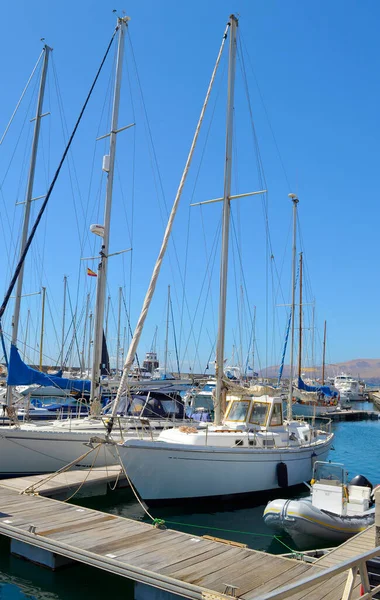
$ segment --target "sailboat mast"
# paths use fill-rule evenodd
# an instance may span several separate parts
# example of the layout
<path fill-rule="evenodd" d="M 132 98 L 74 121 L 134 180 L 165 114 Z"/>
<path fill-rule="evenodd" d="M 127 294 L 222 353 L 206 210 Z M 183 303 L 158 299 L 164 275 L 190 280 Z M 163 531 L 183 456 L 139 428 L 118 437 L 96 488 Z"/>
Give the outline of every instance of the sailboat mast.
<path fill-rule="evenodd" d="M 290 360 L 289 392 L 288 399 L 287 416 L 288 420 L 292 420 L 292 406 L 293 384 L 294 351 L 295 317 L 295 297 L 296 275 L 296 235 L 297 213 L 297 205 L 299 201 L 295 194 L 288 194 L 293 203 L 293 242 L 292 265 L 292 292 L 291 315 L 291 337 Z"/>
<path fill-rule="evenodd" d="M 103 334 L 106 284 L 109 243 L 112 198 L 116 144 L 120 98 L 120 92 L 122 73 L 125 34 L 129 17 L 118 18 L 118 44 L 116 64 L 116 74 L 114 90 L 112 116 L 111 122 L 109 155 L 103 158 L 103 169 L 108 172 L 105 207 L 103 240 L 100 255 L 100 261 L 98 266 L 96 299 L 93 353 L 93 357 L 91 377 L 91 401 L 99 398 L 100 392 L 101 357 Z"/>
<path fill-rule="evenodd" d="M 121 315 L 122 293 L 122 287 L 119 287 L 118 311 L 117 335 L 117 339 L 116 358 L 116 376 L 120 375 L 119 374 L 119 365 L 120 345 L 121 345 L 120 340 L 120 333 Z"/>
<path fill-rule="evenodd" d="M 80 374 L 80 378 L 82 378 L 86 368 L 86 363 L 85 354 L 86 348 L 87 328 L 88 320 L 90 305 L 90 293 L 88 293 L 87 296 L 86 300 L 86 304 L 84 324 L 83 338 L 82 345 L 81 357 Z M 91 337 L 91 333 L 90 331 L 90 335 Z"/>
<path fill-rule="evenodd" d="M 303 316 L 303 304 L 302 300 L 303 286 L 302 288 L 303 280 L 302 281 L 303 273 L 303 255 L 301 251 L 299 259 L 299 268 L 300 270 L 299 275 L 300 279 L 299 292 L 299 345 L 298 368 L 298 377 L 301 378 L 302 362 L 302 338 Z"/>
<path fill-rule="evenodd" d="M 253 328 L 252 350 L 252 379 L 253 381 L 254 374 L 255 360 L 255 356 L 256 330 L 256 306 L 254 306 Z"/>
<path fill-rule="evenodd" d="M 323 348 L 322 367 L 322 385 L 324 385 L 325 381 L 325 362 L 326 342 L 326 319 L 324 322 L 324 329 Z"/>
<path fill-rule="evenodd" d="M 30 218 L 31 205 L 33 193 L 38 146 L 44 96 L 49 55 L 51 50 L 49 46 L 45 45 L 43 49 L 44 53 L 37 104 L 31 152 L 31 156 L 27 184 L 24 213 L 23 226 L 21 237 L 20 250 L 20 257 L 23 253 L 27 242 Z M 15 304 L 12 325 L 12 333 L 11 344 L 17 345 L 18 332 L 20 317 L 21 300 L 24 274 L 24 262 L 18 276 L 15 297 Z M 12 401 L 12 397 L 11 386 L 7 387 L 7 405 L 11 407 Z"/>
<path fill-rule="evenodd" d="M 167 371 L 168 353 L 168 345 L 169 325 L 169 320 L 170 300 L 170 285 L 168 285 L 168 291 L 167 308 L 166 329 L 165 349 L 164 364 L 164 374 L 166 375 Z"/>
<path fill-rule="evenodd" d="M 42 371 L 43 351 L 44 332 L 45 310 L 45 309 L 46 287 L 42 287 L 42 308 L 41 323 L 40 344 L 39 365 L 39 370 Z"/>
<path fill-rule="evenodd" d="M 91 354 L 92 334 L 92 324 L 93 316 L 92 311 L 89 316 L 89 326 L 88 331 L 89 329 L 88 344 L 87 364 L 87 368 L 89 374 L 90 373 L 91 365 Z"/>
<path fill-rule="evenodd" d="M 61 368 L 63 371 L 64 365 L 64 355 L 65 333 L 65 322 L 66 306 L 66 302 L 67 280 L 67 276 L 64 276 L 64 282 L 63 301 L 63 305 L 62 326 L 62 330 L 61 351 Z"/>
<path fill-rule="evenodd" d="M 44 57 L 42 67 L 35 119 L 30 162 L 25 200 L 25 204 L 23 224 L 20 247 L 20 257 L 24 251 L 28 235 L 32 199 L 37 155 L 44 97 L 47 71 L 49 56 L 51 48 L 45 44 L 44 49 Z M 23 283 L 24 269 L 24 263 L 20 270 L 17 282 L 14 312 L 12 327 L 12 344 L 17 345 L 18 330 L 19 326 L 21 301 Z"/>
<path fill-rule="evenodd" d="M 223 210 L 222 223 L 222 237 L 220 283 L 219 307 L 218 332 L 216 354 L 216 388 L 214 420 L 216 425 L 220 425 L 225 408 L 225 389 L 223 381 L 226 314 L 227 284 L 228 268 L 228 251 L 229 235 L 232 158 L 233 120 L 235 76 L 236 67 L 237 31 L 238 22 L 235 16 L 231 14 L 230 19 L 230 30 L 228 76 L 227 108 L 226 129 L 226 144 L 224 178 Z"/>

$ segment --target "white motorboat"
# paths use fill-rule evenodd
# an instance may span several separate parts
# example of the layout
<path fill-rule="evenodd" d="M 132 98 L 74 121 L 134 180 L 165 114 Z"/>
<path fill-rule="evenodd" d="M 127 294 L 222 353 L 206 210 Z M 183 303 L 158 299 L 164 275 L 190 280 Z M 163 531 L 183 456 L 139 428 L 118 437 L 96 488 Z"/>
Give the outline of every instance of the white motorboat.
<path fill-rule="evenodd" d="M 350 483 L 346 485 L 346 476 L 343 465 L 334 463 L 317 461 L 314 466 L 314 475 L 311 486 L 311 495 L 297 500 L 285 499 L 277 499 L 268 503 L 264 512 L 264 520 L 267 526 L 277 531 L 286 532 L 293 540 L 298 548 L 316 547 L 316 539 L 325 543 L 339 543 L 358 533 L 374 523 L 375 509 L 372 500 L 372 486 L 366 478 L 360 475 L 352 479 Z"/>
<path fill-rule="evenodd" d="M 341 398 L 346 401 L 360 401 L 364 399 L 363 391 L 361 385 L 357 379 L 355 379 L 349 375 L 343 373 L 335 377 L 334 382 L 334 386 L 339 390 Z"/>
<path fill-rule="evenodd" d="M 239 495 L 297 485 L 311 478 L 313 460 L 326 458 L 334 435 L 328 431 L 316 430 L 304 421 L 294 421 L 284 422 L 282 416 L 282 398 L 267 397 L 231 396 L 226 416 L 221 426 L 211 426 L 198 430 L 193 427 L 179 427 L 161 432 L 156 440 L 128 440 L 118 447 L 118 452 L 129 477 L 141 497 L 148 502 L 231 495 Z"/>

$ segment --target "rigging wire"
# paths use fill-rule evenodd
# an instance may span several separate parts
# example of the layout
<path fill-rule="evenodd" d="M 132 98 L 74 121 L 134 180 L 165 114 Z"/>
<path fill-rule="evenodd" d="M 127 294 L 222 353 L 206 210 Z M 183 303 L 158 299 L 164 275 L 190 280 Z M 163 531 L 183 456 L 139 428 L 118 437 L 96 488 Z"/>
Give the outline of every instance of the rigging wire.
<path fill-rule="evenodd" d="M 45 51 L 44 49 L 43 49 L 40 54 L 36 63 L 29 78 L 25 87 L 10 119 L 2 136 L 0 140 L 0 145 L 2 144 L 6 136 L 12 122 L 16 114 L 25 94 L 27 90 L 35 72 L 38 66 Z"/>
<path fill-rule="evenodd" d="M 0 307 L 0 330 L 1 328 L 1 320 L 16 282 L 20 271 L 32 241 L 35 235 L 38 226 L 46 208 L 48 201 L 53 190 L 57 179 L 73 140 L 83 115 L 91 96 L 101 71 L 110 49 L 117 30 L 116 28 L 109 43 L 105 54 L 96 75 L 76 123 L 64 152 L 49 188 L 41 208 L 34 224 L 32 228 L 20 258 L 14 274 L 1 306 Z"/>

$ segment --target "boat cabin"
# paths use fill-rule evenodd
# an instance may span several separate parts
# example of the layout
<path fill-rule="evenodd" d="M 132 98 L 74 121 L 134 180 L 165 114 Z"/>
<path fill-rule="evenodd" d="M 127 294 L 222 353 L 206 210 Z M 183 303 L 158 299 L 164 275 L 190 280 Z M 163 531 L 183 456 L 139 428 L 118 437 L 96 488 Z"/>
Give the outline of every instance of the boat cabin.
<path fill-rule="evenodd" d="M 225 427 L 232 429 L 267 430 L 270 428 L 277 428 L 283 426 L 282 399 L 279 397 L 273 397 L 265 396 L 255 397 L 249 396 L 243 397 L 239 396 L 229 395 L 227 398 L 228 406 L 223 423 Z"/>

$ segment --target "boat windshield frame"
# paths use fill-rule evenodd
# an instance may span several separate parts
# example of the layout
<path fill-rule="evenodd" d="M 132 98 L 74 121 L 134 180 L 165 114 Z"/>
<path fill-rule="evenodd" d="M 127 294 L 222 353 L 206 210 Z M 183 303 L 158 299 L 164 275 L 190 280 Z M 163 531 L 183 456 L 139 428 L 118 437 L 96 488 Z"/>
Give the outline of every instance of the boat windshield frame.
<path fill-rule="evenodd" d="M 244 423 L 247 422 L 247 417 L 249 413 L 251 406 L 251 400 L 231 400 L 229 404 L 228 410 L 226 414 L 225 421 L 238 422 Z M 243 418 L 239 418 L 237 419 L 230 416 L 233 411 L 235 411 L 237 406 L 241 407 L 246 404 L 246 408 L 245 413 Z M 234 416 L 236 415 L 231 415 Z"/>
<path fill-rule="evenodd" d="M 335 463 L 322 461 L 315 461 L 313 469 L 313 479 L 314 483 L 326 484 L 327 485 L 338 486 L 345 485 L 346 481 L 346 472 L 343 464 L 339 463 Z M 325 475 L 325 477 L 321 477 L 321 475 Z"/>
<path fill-rule="evenodd" d="M 269 412 L 270 412 L 271 404 L 258 400 L 251 400 L 251 409 L 249 417 L 249 424 L 256 425 L 263 427 L 266 427 L 268 422 Z M 262 418 L 258 420 L 251 420 L 254 415 L 255 409 L 254 411 L 255 407 L 259 406 L 260 404 L 260 408 L 264 406 L 266 408 L 265 413 L 265 415 L 263 412 L 263 418 Z"/>

